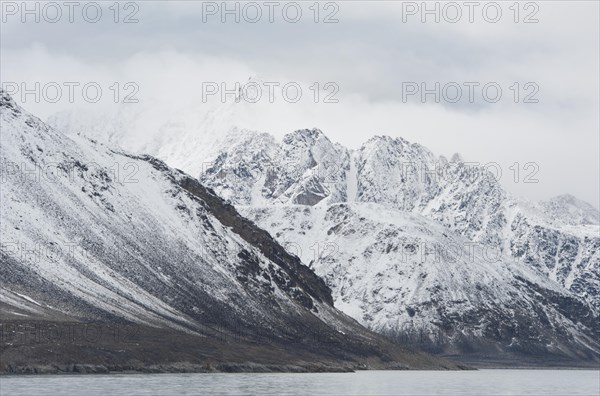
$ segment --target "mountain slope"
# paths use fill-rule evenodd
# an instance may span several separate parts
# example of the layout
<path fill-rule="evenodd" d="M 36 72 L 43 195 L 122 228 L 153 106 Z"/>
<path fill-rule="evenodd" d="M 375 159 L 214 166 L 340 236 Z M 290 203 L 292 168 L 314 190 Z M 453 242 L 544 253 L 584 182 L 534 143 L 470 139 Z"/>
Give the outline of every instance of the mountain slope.
<path fill-rule="evenodd" d="M 355 152 L 332 143 L 318 130 L 301 130 L 287 135 L 280 143 L 250 134 L 239 144 L 233 142 L 201 176 L 201 181 L 238 206 L 245 215 L 270 232 L 326 280 L 333 291 L 336 306 L 370 328 L 442 353 L 494 357 L 547 355 L 555 358 L 598 359 L 598 310 L 600 278 L 598 259 L 600 240 L 595 224 L 565 224 L 548 211 L 563 212 L 560 205 L 536 204 L 513 197 L 504 191 L 492 174 L 483 168 L 469 166 L 457 155 L 450 160 L 436 157 L 424 147 L 403 140 L 384 137 L 373 138 Z M 593 208 L 568 199 L 580 219 L 593 219 Z M 407 249 L 418 256 L 407 255 Z"/>
<path fill-rule="evenodd" d="M 143 342 L 125 346 L 112 343 L 52 343 L 53 352 L 36 342 L 2 344 L 2 370 L 17 372 L 26 364 L 86 363 L 85 359 L 135 368 L 177 363 L 180 358 L 191 364 L 232 363 L 291 364 L 300 369 L 355 367 L 369 363 L 371 367 L 452 368 L 454 364 L 398 348 L 365 329 L 333 307 L 331 293 L 325 283 L 261 229 L 237 214 L 236 210 L 192 178 L 154 158 L 123 153 L 82 137 L 67 137 L 21 109 L 5 92 L 1 92 L 2 145 L 1 260 L 0 285 L 3 334 L 17 335 L 22 324 L 99 322 L 102 326 L 130 324 L 141 330 Z M 235 342 L 221 340 L 234 334 Z M 186 348 L 197 352 L 184 354 Z"/>
<path fill-rule="evenodd" d="M 432 351 L 450 354 L 504 357 L 519 355 L 565 357 L 576 359 L 597 359 L 600 346 L 597 341 L 599 329 L 598 318 L 585 303 L 524 263 L 509 260 L 483 245 L 474 243 L 419 215 L 406 213 L 377 204 L 343 204 L 310 206 L 292 206 L 242 207 L 241 211 L 260 226 L 267 228 L 291 251 L 295 252 L 332 286 L 335 305 L 370 328 L 405 342 L 416 343 Z"/>

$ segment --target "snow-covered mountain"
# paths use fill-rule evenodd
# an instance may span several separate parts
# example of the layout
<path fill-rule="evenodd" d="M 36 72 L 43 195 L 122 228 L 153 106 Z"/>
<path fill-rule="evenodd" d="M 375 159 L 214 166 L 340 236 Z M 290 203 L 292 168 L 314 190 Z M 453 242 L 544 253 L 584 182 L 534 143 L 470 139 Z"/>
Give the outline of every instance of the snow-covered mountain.
<path fill-rule="evenodd" d="M 548 202 L 534 203 L 513 196 L 504 190 L 492 172 L 465 162 L 457 154 L 450 160 L 434 156 L 427 148 L 398 138 L 374 137 L 354 151 L 332 143 L 320 130 L 299 130 L 288 135 L 279 143 L 262 135 L 249 133 L 243 140 L 230 144 L 201 177 L 201 181 L 210 186 L 221 196 L 238 205 L 260 206 L 285 204 L 320 205 L 347 202 L 371 202 L 402 211 L 420 214 L 444 226 L 471 241 L 492 246 L 504 254 L 529 264 L 592 304 L 596 312 L 600 312 L 600 228 L 598 224 L 598 211 L 590 205 L 569 196 L 558 197 Z"/>
<path fill-rule="evenodd" d="M 446 352 L 499 350 L 507 352 L 548 353 L 571 356 L 597 354 L 597 320 L 600 307 L 600 287 L 598 210 L 576 199 L 557 198 L 547 203 L 535 203 L 514 197 L 505 191 L 491 173 L 480 167 L 474 167 L 455 154 L 450 160 L 436 156 L 423 146 L 384 136 L 371 138 L 355 151 L 332 142 L 318 129 L 295 131 L 279 141 L 270 135 L 236 129 L 224 142 L 198 151 L 198 156 L 183 150 L 153 152 L 168 163 L 183 163 L 193 175 L 200 169 L 200 180 L 264 228 L 323 277 L 332 288 L 336 305 L 365 325 L 413 341 L 417 333 L 424 346 L 440 348 Z M 409 238 L 406 230 L 411 230 L 414 243 L 427 249 L 456 242 L 462 257 L 469 257 L 472 247 L 480 250 L 478 259 L 462 259 L 448 272 L 448 260 L 405 261 L 405 252 L 398 247 Z M 201 141 L 207 130 L 189 129 L 190 145 Z M 73 122 L 65 124 L 66 129 L 103 137 L 83 128 L 72 128 Z M 424 279 L 415 281 L 413 268 L 418 268 Z M 377 272 L 368 270 L 365 262 L 372 263 Z M 180 147 L 187 146 L 187 139 L 178 141 Z M 475 274 L 483 281 L 473 285 Z M 347 231 L 338 235 L 337 228 Z"/>
<path fill-rule="evenodd" d="M 450 353 L 499 349 L 508 352 L 568 354 L 572 351 L 599 351 L 595 342 L 600 298 L 600 270 L 598 262 L 600 238 L 592 207 L 573 200 L 555 200 L 539 204 L 512 197 L 488 171 L 468 165 L 456 154 L 450 161 L 436 157 L 425 147 L 399 139 L 375 137 L 354 152 L 333 143 L 320 130 L 300 130 L 288 135 L 281 142 L 253 133 L 224 150 L 199 179 L 238 207 L 242 213 L 270 232 L 316 270 L 333 289 L 336 306 L 371 328 L 401 337 L 414 337 L 417 333 L 423 343 Z M 580 222 L 564 223 L 554 213 L 567 211 L 579 213 Z M 451 256 L 436 253 L 439 247 Z"/>
<path fill-rule="evenodd" d="M 366 326 L 404 341 L 414 343 L 450 354 L 462 354 L 475 351 L 481 355 L 498 355 L 516 353 L 535 355 L 550 354 L 578 357 L 592 357 L 600 351 L 597 340 L 598 320 L 587 304 L 525 263 L 498 256 L 483 245 L 475 243 L 420 215 L 404 212 L 373 203 L 341 203 L 328 205 L 305 206 L 293 205 L 241 208 L 242 213 L 270 231 L 289 251 L 294 252 L 332 287 L 335 306 L 354 317 Z"/>
<path fill-rule="evenodd" d="M 245 361 L 273 361 L 263 355 L 254 355 L 246 349 L 249 345 L 263 345 L 264 351 L 280 348 L 280 352 L 267 352 L 299 361 L 340 361 L 362 364 L 369 358 L 414 367 L 455 367 L 450 363 L 396 348 L 333 307 L 331 292 L 324 282 L 296 257 L 289 254 L 267 233 L 239 215 L 235 209 L 191 177 L 150 156 L 128 154 L 80 136 L 69 137 L 45 124 L 18 106 L 4 91 L 0 94 L 0 113 L 2 128 L 1 162 L 2 168 L 1 234 L 0 309 L 3 321 L 84 321 L 129 322 L 151 329 L 168 329 L 195 337 L 195 345 L 206 343 L 211 352 L 193 359 L 223 360 L 223 350 L 214 352 L 215 333 L 238 334 L 241 338 L 231 359 Z M 11 344 L 3 344 L 3 370 L 9 357 L 29 353 L 27 348 L 10 353 Z M 104 349 L 91 357 L 97 360 L 110 352 Z"/>

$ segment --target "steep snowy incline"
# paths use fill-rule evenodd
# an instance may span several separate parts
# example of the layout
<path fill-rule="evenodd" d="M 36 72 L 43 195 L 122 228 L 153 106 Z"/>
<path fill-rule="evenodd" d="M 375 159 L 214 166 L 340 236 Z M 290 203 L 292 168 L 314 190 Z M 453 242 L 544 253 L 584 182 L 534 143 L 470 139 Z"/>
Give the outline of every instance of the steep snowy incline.
<path fill-rule="evenodd" d="M 379 362 L 392 361 L 411 367 L 455 367 L 420 354 L 410 353 L 394 347 L 333 307 L 331 293 L 325 283 L 295 257 L 287 253 L 270 235 L 239 215 L 235 209 L 191 177 L 152 157 L 123 153 L 82 137 L 68 137 L 48 126 L 19 107 L 5 92 L 1 92 L 0 115 L 2 130 L 0 155 L 2 170 L 0 294 L 4 297 L 1 306 L 3 320 L 20 320 L 129 322 L 156 329 L 168 329 L 203 337 L 214 337 L 216 327 L 227 333 L 243 334 L 242 338 L 266 348 L 287 348 L 283 356 L 293 355 L 297 359 L 358 362 L 371 357 Z M 247 341 L 238 345 L 236 359 L 253 360 Z"/>
<path fill-rule="evenodd" d="M 156 324 L 174 322 L 191 323 L 190 315 L 213 308 L 199 306 L 213 299 L 215 307 L 245 300 L 244 311 L 253 321 L 264 315 L 264 290 L 271 290 L 273 305 L 279 292 L 289 296 L 281 301 L 283 311 L 298 311 L 297 302 L 314 309 L 313 303 L 326 303 L 329 298 L 327 288 L 314 276 L 302 286 L 292 280 L 302 270 L 289 267 L 289 273 L 266 258 L 257 247 L 249 245 L 242 235 L 231 232 L 230 225 L 223 225 L 219 217 L 226 209 L 206 202 L 210 198 L 221 201 L 187 175 L 171 169 L 156 159 L 119 153 L 84 138 L 73 140 L 48 127 L 22 110 L 3 93 L 2 104 L 2 158 L 5 180 L 2 186 L 3 254 L 20 258 L 20 263 L 55 285 L 62 285 L 80 300 L 134 321 L 138 320 Z M 196 304 L 182 304 L 179 311 L 166 301 L 183 303 L 196 293 Z M 200 190 L 191 194 L 189 184 Z M 155 294 L 148 294 L 148 287 L 155 288 Z M 275 279 L 287 280 L 278 286 Z"/>
<path fill-rule="evenodd" d="M 335 305 L 368 327 L 406 342 L 414 342 L 435 351 L 451 354 L 474 354 L 500 357 L 513 354 L 578 358 L 598 358 L 600 349 L 597 339 L 600 328 L 597 317 L 584 302 L 524 263 L 508 259 L 484 245 L 476 244 L 417 214 L 406 213 L 377 204 L 364 203 L 344 204 L 308 207 L 296 205 L 240 208 L 241 212 L 272 233 L 289 251 L 294 252 L 321 276 L 333 290 Z"/>

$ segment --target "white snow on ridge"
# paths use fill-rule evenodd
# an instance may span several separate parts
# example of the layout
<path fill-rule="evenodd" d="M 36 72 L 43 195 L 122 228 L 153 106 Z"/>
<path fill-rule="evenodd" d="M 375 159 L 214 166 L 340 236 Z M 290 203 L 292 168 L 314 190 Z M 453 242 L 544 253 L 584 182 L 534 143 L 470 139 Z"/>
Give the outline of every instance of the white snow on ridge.
<path fill-rule="evenodd" d="M 15 294 L 30 302 L 39 306 L 41 306 L 42 305 L 30 297 L 23 294 L 22 294 L 15 292 Z"/>

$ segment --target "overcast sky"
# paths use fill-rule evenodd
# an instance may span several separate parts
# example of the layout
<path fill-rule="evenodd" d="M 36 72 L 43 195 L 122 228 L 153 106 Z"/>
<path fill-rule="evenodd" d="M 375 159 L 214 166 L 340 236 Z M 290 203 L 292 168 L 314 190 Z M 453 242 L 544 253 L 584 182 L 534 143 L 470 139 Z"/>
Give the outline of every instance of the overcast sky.
<path fill-rule="evenodd" d="M 457 1 L 456 7 L 430 1 L 428 8 L 439 7 L 439 23 L 433 14 L 422 14 L 422 2 L 320 2 L 317 24 L 314 2 L 280 3 L 273 8 L 273 22 L 269 22 L 269 6 L 260 1 L 248 6 L 240 2 L 240 22 L 234 21 L 235 15 L 222 15 L 221 3 L 157 1 L 120 3 L 118 16 L 112 2 L 102 3 L 102 15 L 96 23 L 94 4 L 86 7 L 87 17 L 82 16 L 84 2 L 74 9 L 72 24 L 63 2 L 57 2 L 63 16 L 57 18 L 56 7 L 39 4 L 40 22 L 35 22 L 34 15 L 22 15 L 21 2 L 2 2 L 1 77 L 2 83 L 33 83 L 98 82 L 106 96 L 112 82 L 120 82 L 121 97 L 127 93 L 121 84 L 134 81 L 140 90 L 134 95 L 145 108 L 166 106 L 185 107 L 198 102 L 205 82 L 226 82 L 229 88 L 252 77 L 260 82 L 298 83 L 304 91 L 299 103 L 287 103 L 279 87 L 274 89 L 274 104 L 263 96 L 252 115 L 239 118 L 240 127 L 269 132 L 279 136 L 297 129 L 319 127 L 332 139 L 354 149 L 373 135 L 400 136 L 429 147 L 434 153 L 449 156 L 458 151 L 467 161 L 502 164 L 504 185 L 513 192 L 535 200 L 569 192 L 599 207 L 599 103 L 599 1 L 552 1 L 522 2 L 515 8 L 512 2 L 481 2 L 472 9 Z M 64 94 L 57 103 L 27 98 L 23 106 L 43 118 L 84 104 L 77 90 L 74 103 L 69 103 Z M 434 94 L 427 95 L 423 104 L 419 93 L 407 95 L 412 87 L 435 89 L 435 82 L 440 82 L 440 102 L 436 104 Z M 523 183 L 523 177 L 534 168 L 523 169 L 525 163 L 537 163 L 536 183 Z M 517 184 L 510 166 L 517 161 L 522 169 Z M 332 96 L 338 103 L 324 103 L 324 97 L 336 87 L 340 89 Z M 318 83 L 321 90 L 318 103 L 314 103 L 312 84 Z M 463 83 L 479 83 L 473 89 L 473 104 L 469 99 L 469 87 Z M 502 96 L 494 104 L 496 86 L 502 88 Z M 462 97 L 456 101 L 456 86 L 462 87 Z M 297 7 L 297 3 L 303 14 L 295 24 Z M 258 8 L 263 15 L 253 24 Z M 487 83 L 489 88 L 485 97 L 482 88 Z"/>

